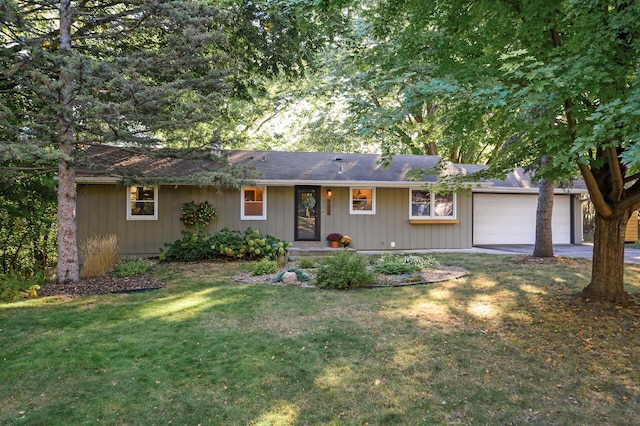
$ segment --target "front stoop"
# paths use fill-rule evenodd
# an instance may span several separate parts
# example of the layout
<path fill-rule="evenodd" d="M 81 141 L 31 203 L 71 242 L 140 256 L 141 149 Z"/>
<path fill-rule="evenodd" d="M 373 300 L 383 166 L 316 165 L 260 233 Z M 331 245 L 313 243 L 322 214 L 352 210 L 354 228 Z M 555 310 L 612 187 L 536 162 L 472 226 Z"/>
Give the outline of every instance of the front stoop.
<path fill-rule="evenodd" d="M 286 250 L 288 251 L 289 258 L 294 259 L 305 257 L 314 257 L 327 256 L 340 250 L 344 250 L 346 248 L 316 247 L 290 247 Z M 356 250 L 350 247 L 346 249 L 352 251 Z"/>

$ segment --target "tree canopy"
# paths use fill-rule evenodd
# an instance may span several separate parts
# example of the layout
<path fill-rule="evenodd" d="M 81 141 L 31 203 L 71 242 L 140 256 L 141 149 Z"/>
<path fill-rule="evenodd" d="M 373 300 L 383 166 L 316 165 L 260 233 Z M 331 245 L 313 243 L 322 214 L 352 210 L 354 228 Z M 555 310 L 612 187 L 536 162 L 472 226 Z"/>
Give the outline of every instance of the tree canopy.
<path fill-rule="evenodd" d="M 78 280 L 77 245 L 75 239 L 75 167 L 82 162 L 84 147 L 94 144 L 111 143 L 143 148 L 158 146 L 204 147 L 218 140 L 234 119 L 228 106 L 235 100 L 249 101 L 259 91 L 263 79 L 282 74 L 293 76 L 301 73 L 308 64 L 309 51 L 331 33 L 315 30 L 332 11 L 327 10 L 304 15 L 305 5 L 283 0 L 251 2 L 230 1 L 224 2 L 167 0 L 147 1 L 84 1 L 8 0 L 0 4 L 1 63 L 0 88 L 4 96 L 0 99 L 0 158 L 3 173 L 11 170 L 12 162 L 21 161 L 33 172 L 56 171 L 58 179 L 58 281 L 65 282 Z M 234 182 L 213 175 L 210 182 Z"/>
<path fill-rule="evenodd" d="M 442 106 L 438 121 L 443 127 L 443 135 L 451 135 L 457 141 L 469 134 L 478 133 L 504 141 L 487 172 L 496 175 L 512 170 L 514 166 L 533 164 L 544 156 L 550 156 L 549 166 L 541 170 L 540 175 L 558 180 L 572 178 L 579 171 L 585 181 L 599 217 L 595 239 L 592 279 L 584 294 L 585 298 L 625 302 L 622 273 L 624 243 L 623 232 L 631 211 L 640 206 L 640 182 L 633 170 L 639 158 L 640 116 L 638 69 L 640 62 L 640 7 L 635 1 L 576 2 L 572 1 L 449 1 L 387 0 L 366 11 L 377 39 L 396 47 L 394 58 L 400 57 L 404 75 L 410 71 L 412 79 L 403 78 L 406 93 Z M 397 75 L 397 68 L 381 67 L 383 72 L 390 68 L 390 77 Z"/>

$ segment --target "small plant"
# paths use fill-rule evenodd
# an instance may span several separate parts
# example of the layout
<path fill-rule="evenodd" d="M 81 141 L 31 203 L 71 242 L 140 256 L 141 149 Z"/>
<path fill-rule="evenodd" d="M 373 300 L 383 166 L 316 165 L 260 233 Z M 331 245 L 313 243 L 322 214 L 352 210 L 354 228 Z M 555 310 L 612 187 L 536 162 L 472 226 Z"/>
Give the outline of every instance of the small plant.
<path fill-rule="evenodd" d="M 263 257 L 260 261 L 256 263 L 253 269 L 253 275 L 267 275 L 276 273 L 278 270 L 278 265 L 277 261 L 268 259 Z"/>
<path fill-rule="evenodd" d="M 183 204 L 180 219 L 187 227 L 206 227 L 216 218 L 217 210 L 207 201 L 201 202 L 198 204 L 192 201 Z"/>
<path fill-rule="evenodd" d="M 340 239 L 341 244 L 342 242 L 343 247 L 348 247 L 352 241 L 352 238 L 346 235 Z"/>
<path fill-rule="evenodd" d="M 340 242 L 343 237 L 343 235 L 339 233 L 331 233 L 327 235 L 326 240 L 332 242 L 330 241 L 335 241 Z"/>
<path fill-rule="evenodd" d="M 300 258 L 298 262 L 298 267 L 302 269 L 311 269 L 316 267 L 316 261 L 312 258 Z"/>
<path fill-rule="evenodd" d="M 112 234 L 107 236 L 91 238 L 81 244 L 81 250 L 84 260 L 80 276 L 84 278 L 87 277 L 103 275 L 112 270 L 117 261 L 118 247 L 118 240 L 116 235 Z"/>
<path fill-rule="evenodd" d="M 125 277 L 145 274 L 150 271 L 154 267 L 153 263 L 149 260 L 135 257 L 130 257 L 132 258 L 123 259 L 115 265 L 112 275 L 119 277 Z"/>
<path fill-rule="evenodd" d="M 374 272 L 389 275 L 396 275 L 411 274 L 420 270 L 421 268 L 415 265 L 412 265 L 400 263 L 382 263 L 374 266 L 373 268 Z"/>
<path fill-rule="evenodd" d="M 438 261 L 432 256 L 425 256 L 407 255 L 387 253 L 383 255 L 374 262 L 374 267 L 386 264 L 395 264 L 410 265 L 418 268 L 415 270 L 434 268 L 440 265 Z"/>
<path fill-rule="evenodd" d="M 367 268 L 367 259 L 363 255 L 345 250 L 341 250 L 331 256 L 327 257 L 322 260 L 316 276 L 316 285 L 320 287 L 345 290 L 350 288 L 371 285 L 375 283 L 375 275 Z"/>

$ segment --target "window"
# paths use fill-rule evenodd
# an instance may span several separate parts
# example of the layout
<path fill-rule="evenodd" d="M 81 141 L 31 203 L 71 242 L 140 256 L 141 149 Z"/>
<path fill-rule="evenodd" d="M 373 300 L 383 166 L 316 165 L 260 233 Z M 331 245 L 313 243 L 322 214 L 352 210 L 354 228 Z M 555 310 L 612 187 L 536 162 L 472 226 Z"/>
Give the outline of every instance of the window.
<path fill-rule="evenodd" d="M 410 189 L 410 219 L 441 220 L 447 220 L 456 219 L 456 198 L 454 192 L 442 193 L 435 193 L 430 191 Z"/>
<path fill-rule="evenodd" d="M 375 214 L 375 188 L 369 187 L 358 187 L 350 189 L 350 214 Z"/>
<path fill-rule="evenodd" d="M 242 196 L 241 211 L 241 220 L 266 220 L 266 187 L 243 187 L 241 191 Z"/>
<path fill-rule="evenodd" d="M 132 186 L 128 189 L 127 212 L 127 220 L 157 220 L 158 216 L 157 187 L 141 186 Z"/>

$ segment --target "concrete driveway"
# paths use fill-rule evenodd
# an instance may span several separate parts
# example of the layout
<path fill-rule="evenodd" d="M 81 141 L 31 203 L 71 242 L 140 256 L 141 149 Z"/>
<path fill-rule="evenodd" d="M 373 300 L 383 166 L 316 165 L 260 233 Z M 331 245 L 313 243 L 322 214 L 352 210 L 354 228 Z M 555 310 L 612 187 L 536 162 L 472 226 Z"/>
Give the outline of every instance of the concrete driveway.
<path fill-rule="evenodd" d="M 554 245 L 554 252 L 556 256 L 572 257 L 592 258 L 593 245 L 591 244 L 574 245 L 566 244 Z M 477 246 L 478 249 L 482 249 L 484 252 L 507 253 L 533 254 L 533 245 L 491 245 L 489 246 Z M 640 249 L 625 248 L 625 263 L 629 263 L 640 264 Z"/>

